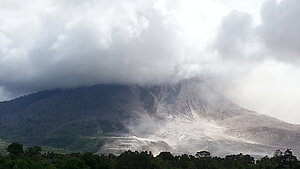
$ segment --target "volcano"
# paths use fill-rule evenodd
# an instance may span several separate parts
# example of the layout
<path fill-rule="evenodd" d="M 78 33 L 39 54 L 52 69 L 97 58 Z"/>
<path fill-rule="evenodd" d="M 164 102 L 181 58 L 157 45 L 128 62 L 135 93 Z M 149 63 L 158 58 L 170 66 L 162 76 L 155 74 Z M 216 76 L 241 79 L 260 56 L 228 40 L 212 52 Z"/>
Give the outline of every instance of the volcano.
<path fill-rule="evenodd" d="M 240 153 L 245 153 L 257 156 L 272 155 L 275 150 L 291 148 L 296 155 L 300 155 L 300 126 L 286 122 L 242 108 L 216 92 L 207 84 L 199 78 L 194 78 L 179 81 L 173 84 L 149 85 L 135 85 L 101 84 L 89 87 L 83 87 L 71 89 L 62 89 L 43 91 L 0 103 L 0 138 L 9 142 L 17 141 L 29 145 L 37 145 L 68 149 L 72 151 L 90 151 L 96 153 L 113 153 L 118 154 L 129 149 L 139 151 L 148 150 L 155 154 L 164 151 L 169 151 L 173 153 L 185 153 L 192 154 L 202 150 L 210 151 L 214 155 L 222 156 L 227 154 Z"/>

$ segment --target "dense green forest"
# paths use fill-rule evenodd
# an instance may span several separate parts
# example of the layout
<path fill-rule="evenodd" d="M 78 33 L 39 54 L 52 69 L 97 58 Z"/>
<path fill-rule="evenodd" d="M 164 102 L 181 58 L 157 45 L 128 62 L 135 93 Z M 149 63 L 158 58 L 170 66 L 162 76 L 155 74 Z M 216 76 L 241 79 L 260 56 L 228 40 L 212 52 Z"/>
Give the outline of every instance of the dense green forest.
<path fill-rule="evenodd" d="M 179 156 L 175 156 L 168 152 L 161 152 L 158 156 L 154 157 L 151 152 L 137 152 L 127 151 L 117 156 L 111 154 L 109 155 L 98 155 L 91 153 L 83 153 L 61 154 L 50 152 L 43 152 L 41 147 L 36 146 L 28 147 L 24 150 L 23 145 L 18 143 L 13 143 L 7 146 L 7 154 L 0 154 L 0 169 L 300 169 L 300 163 L 289 148 L 283 154 L 280 150 L 276 150 L 273 157 L 266 157 L 256 160 L 249 155 L 237 154 L 239 155 L 229 155 L 223 158 L 219 157 L 212 157 L 210 153 L 206 151 L 197 152 L 194 156 L 185 154 Z"/>

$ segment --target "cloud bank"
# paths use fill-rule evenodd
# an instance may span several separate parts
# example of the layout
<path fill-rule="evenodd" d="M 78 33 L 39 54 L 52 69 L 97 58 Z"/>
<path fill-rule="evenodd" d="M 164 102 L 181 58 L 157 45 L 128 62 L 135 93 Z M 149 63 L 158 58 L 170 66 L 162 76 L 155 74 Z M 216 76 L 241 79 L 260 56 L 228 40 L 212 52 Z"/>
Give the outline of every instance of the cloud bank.
<path fill-rule="evenodd" d="M 87 1 L 83 0 L 50 0 L 38 1 L 0 0 L 0 100 L 6 100 L 27 93 L 46 89 L 85 86 L 101 83 L 135 83 L 142 84 L 171 82 L 197 75 L 208 81 L 218 90 L 237 103 L 248 108 L 264 113 L 268 113 L 285 120 L 300 123 L 300 108 L 295 101 L 300 97 L 299 54 L 300 35 L 299 31 L 300 25 L 299 15 L 300 2 L 296 0 L 268 0 L 264 1 L 254 0 L 239 1 L 233 0 L 204 0 L 199 2 L 191 0 L 157 0 L 153 1 L 147 0 L 142 2 L 130 0 L 91 0 Z M 290 116 L 283 116 L 286 112 Z"/>

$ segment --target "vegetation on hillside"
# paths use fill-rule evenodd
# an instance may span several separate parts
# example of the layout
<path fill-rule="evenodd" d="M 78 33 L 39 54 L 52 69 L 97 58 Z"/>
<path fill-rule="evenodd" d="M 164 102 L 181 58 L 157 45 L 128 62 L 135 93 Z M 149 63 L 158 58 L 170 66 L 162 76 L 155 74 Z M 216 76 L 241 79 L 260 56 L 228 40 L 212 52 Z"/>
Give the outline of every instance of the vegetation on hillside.
<path fill-rule="evenodd" d="M 7 154 L 0 155 L 0 168 L 3 169 L 300 169 L 300 163 L 289 148 L 283 153 L 279 150 L 275 151 L 274 156 L 270 158 L 266 156 L 262 159 L 256 160 L 249 155 L 237 154 L 239 155 L 229 155 L 223 158 L 219 157 L 212 157 L 210 153 L 206 151 L 197 152 L 196 156 L 184 154 L 179 156 L 175 156 L 168 152 L 161 152 L 158 156 L 154 157 L 151 152 L 137 152 L 127 151 L 117 156 L 111 154 L 109 155 L 98 155 L 91 153 L 83 153 L 61 154 L 50 152 L 42 153 L 42 148 L 37 146 L 28 147 L 25 151 L 22 144 L 17 143 L 13 143 L 7 146 Z"/>

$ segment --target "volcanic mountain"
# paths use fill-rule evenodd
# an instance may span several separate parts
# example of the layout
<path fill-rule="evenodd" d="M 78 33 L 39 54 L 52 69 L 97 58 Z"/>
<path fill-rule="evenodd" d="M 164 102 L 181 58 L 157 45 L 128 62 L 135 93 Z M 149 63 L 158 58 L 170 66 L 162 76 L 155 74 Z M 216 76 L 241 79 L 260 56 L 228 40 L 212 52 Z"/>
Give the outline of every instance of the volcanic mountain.
<path fill-rule="evenodd" d="M 119 153 L 126 150 L 148 150 L 156 154 L 162 151 L 170 151 L 174 153 L 193 153 L 203 150 L 208 150 L 214 155 L 223 155 L 231 153 L 248 153 L 252 155 L 270 155 L 277 149 L 283 149 L 291 148 L 296 155 L 300 155 L 300 126 L 284 122 L 277 119 L 242 108 L 216 92 L 200 79 L 195 78 L 180 81 L 175 84 L 149 85 L 128 85 L 106 84 L 71 89 L 43 91 L 0 103 L 0 138 L 9 142 L 16 141 L 29 145 L 38 145 L 69 149 L 73 151 L 91 151 L 97 153 Z"/>

